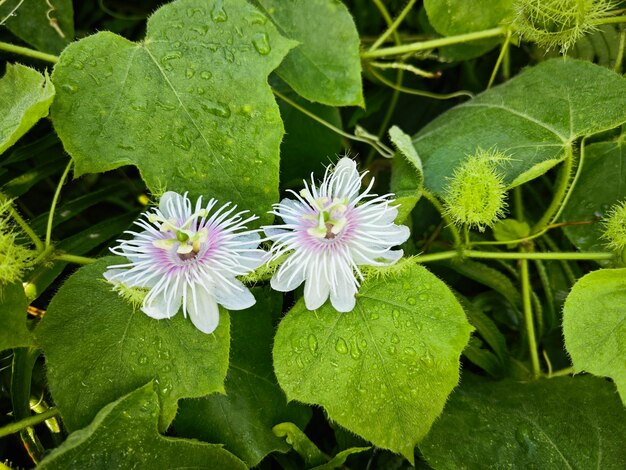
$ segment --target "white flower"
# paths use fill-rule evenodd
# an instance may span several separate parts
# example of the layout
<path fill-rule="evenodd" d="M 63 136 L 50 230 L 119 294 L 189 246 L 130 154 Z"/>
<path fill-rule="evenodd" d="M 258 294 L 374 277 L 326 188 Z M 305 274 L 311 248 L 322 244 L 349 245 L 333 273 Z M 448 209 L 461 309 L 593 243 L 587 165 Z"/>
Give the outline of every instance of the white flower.
<path fill-rule="evenodd" d="M 121 284 L 125 287 L 136 287 L 150 289 L 142 304 L 142 311 L 152 318 L 161 319 L 174 317 L 182 305 L 183 313 L 189 315 L 194 325 L 206 334 L 216 330 L 219 320 L 218 304 L 229 310 L 240 310 L 252 306 L 255 302 L 253 295 L 236 277 L 250 272 L 263 264 L 265 252 L 257 248 L 261 239 L 257 231 L 246 231 L 245 224 L 258 218 L 256 216 L 242 217 L 247 211 L 234 213 L 237 207 L 228 203 L 211 213 L 218 201 L 211 199 L 206 206 L 202 206 L 202 198 L 197 199 L 194 211 L 186 193 L 182 196 L 174 192 L 166 192 L 161 198 L 158 209 L 143 214 L 144 218 L 134 222 L 144 230 L 140 232 L 127 231 L 135 238 L 128 240 L 118 240 L 121 245 L 111 249 L 113 253 L 127 258 L 130 262 L 126 264 L 110 266 L 104 277 L 114 284 Z"/>
<path fill-rule="evenodd" d="M 380 196 L 369 193 L 374 179 L 364 192 L 360 192 L 362 178 L 365 174 L 359 175 L 354 161 L 344 156 L 337 164 L 334 171 L 327 167 L 324 179 L 317 188 L 312 176 L 310 187 L 305 180 L 305 188 L 299 194 L 290 191 L 297 199 L 284 199 L 270 212 L 284 219 L 284 224 L 264 227 L 266 236 L 275 242 L 271 251 L 271 262 L 288 253 L 290 254 L 272 278 L 271 285 L 275 290 L 286 292 L 293 290 L 305 281 L 304 296 L 306 306 L 310 311 L 319 308 L 329 297 L 334 308 L 341 312 L 349 312 L 355 307 L 355 298 L 359 285 L 355 272 L 362 279 L 358 265 L 378 266 L 392 264 L 402 257 L 403 251 L 391 249 L 409 238 L 409 228 L 394 224 L 397 214 L 391 194 Z"/>

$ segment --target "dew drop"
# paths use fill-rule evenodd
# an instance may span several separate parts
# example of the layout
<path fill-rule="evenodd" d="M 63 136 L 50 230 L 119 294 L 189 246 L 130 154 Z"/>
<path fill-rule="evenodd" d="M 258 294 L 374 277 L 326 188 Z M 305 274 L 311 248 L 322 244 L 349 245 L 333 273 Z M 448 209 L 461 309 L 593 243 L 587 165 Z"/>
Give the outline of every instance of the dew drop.
<path fill-rule="evenodd" d="M 301 357 L 297 357 L 296 362 L 296 363 L 300 368 L 304 368 L 304 363 Z"/>
<path fill-rule="evenodd" d="M 427 301 L 429 299 L 429 295 L 426 293 L 422 293 L 419 295 L 419 299 L 422 301 Z"/>
<path fill-rule="evenodd" d="M 404 349 L 404 353 L 409 356 L 416 356 L 417 354 L 416 350 L 410 347 L 407 347 Z"/>
<path fill-rule="evenodd" d="M 411 297 L 410 297 L 407 299 L 407 303 L 410 305 L 415 305 L 417 301 L 416 300 L 415 298 Z"/>
<path fill-rule="evenodd" d="M 251 25 L 263 25 L 267 23 L 267 17 L 260 12 L 256 10 L 250 10 L 246 18 L 247 22 Z"/>
<path fill-rule="evenodd" d="M 395 344 L 399 343 L 400 340 L 397 334 L 393 333 L 391 337 L 391 343 Z"/>
<path fill-rule="evenodd" d="M 371 313 L 370 318 L 371 320 L 375 320 L 379 318 L 379 314 L 374 312 L 375 313 Z"/>
<path fill-rule="evenodd" d="M 271 51 L 271 47 L 269 41 L 268 35 L 265 33 L 257 33 L 254 37 L 252 42 L 255 49 L 260 55 L 268 55 Z"/>
<path fill-rule="evenodd" d="M 346 341 L 342 338 L 338 338 L 336 342 L 335 347 L 336 351 L 341 354 L 347 354 L 348 352 L 348 347 Z"/>
<path fill-rule="evenodd" d="M 310 334 L 308 338 L 309 350 L 310 348 L 311 353 L 315 355 L 317 351 L 318 347 L 318 342 L 316 336 L 312 334 Z"/>
<path fill-rule="evenodd" d="M 73 94 L 77 92 L 79 88 L 76 84 L 68 83 L 66 83 L 61 86 L 61 87 L 63 90 L 68 92 L 69 93 Z"/>
<path fill-rule="evenodd" d="M 397 348 L 394 346 L 392 345 L 388 347 L 388 351 L 391 355 L 395 355 L 397 351 Z"/>
<path fill-rule="evenodd" d="M 224 22 L 228 20 L 228 16 L 226 12 L 223 7 L 222 0 L 217 0 L 211 12 L 211 17 L 214 22 L 219 23 Z"/>
<path fill-rule="evenodd" d="M 192 68 L 187 68 L 185 75 L 186 75 L 186 78 L 191 79 L 195 74 L 195 70 Z"/>
<path fill-rule="evenodd" d="M 232 63 L 235 61 L 235 57 L 232 51 L 227 49 L 224 49 L 223 52 L 224 58 L 227 62 Z"/>
<path fill-rule="evenodd" d="M 515 432 L 515 438 L 518 443 L 526 452 L 530 453 L 534 447 L 534 443 L 532 435 L 532 430 L 527 423 L 521 423 L 517 428 Z"/>
<path fill-rule="evenodd" d="M 229 106 L 225 103 L 221 102 L 216 102 L 206 101 L 200 104 L 200 105 L 205 112 L 224 118 L 230 117 L 231 113 Z"/>
<path fill-rule="evenodd" d="M 201 71 L 200 77 L 205 80 L 209 80 L 212 76 L 212 73 L 208 71 L 203 71 L 202 73 Z"/>
<path fill-rule="evenodd" d="M 78 61 L 73 64 L 74 68 L 78 70 L 83 70 L 84 68 L 84 63 L 79 61 Z"/>
<path fill-rule="evenodd" d="M 394 322 L 398 321 L 398 320 L 400 316 L 400 311 L 395 309 L 394 309 L 392 313 L 392 317 L 394 321 Z"/>
<path fill-rule="evenodd" d="M 425 351 L 423 355 L 421 356 L 421 360 L 425 365 L 429 366 L 433 364 L 433 358 L 431 353 L 429 352 L 431 351 Z"/>

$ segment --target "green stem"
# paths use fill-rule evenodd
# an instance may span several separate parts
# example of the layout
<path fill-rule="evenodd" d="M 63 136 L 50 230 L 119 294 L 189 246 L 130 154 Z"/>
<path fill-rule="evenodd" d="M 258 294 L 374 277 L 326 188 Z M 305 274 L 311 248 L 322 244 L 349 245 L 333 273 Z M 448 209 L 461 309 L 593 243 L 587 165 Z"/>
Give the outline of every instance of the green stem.
<path fill-rule="evenodd" d="M 54 257 L 55 260 L 69 262 L 77 264 L 85 265 L 94 263 L 97 259 L 93 258 L 81 256 L 68 254 L 56 254 Z"/>
<path fill-rule="evenodd" d="M 427 199 L 436 209 L 440 214 L 450 232 L 453 237 L 454 241 L 454 245 L 458 247 L 462 244 L 461 237 L 457 227 L 456 226 L 447 215 L 445 210 L 443 206 L 436 196 L 428 191 L 424 189 L 422 193 L 423 197 Z"/>
<path fill-rule="evenodd" d="M 434 49 L 440 47 L 464 43 L 484 39 L 492 38 L 501 36 L 507 33 L 508 28 L 504 27 L 498 27 L 481 31 L 446 37 L 431 40 L 412 43 L 404 45 L 378 49 L 373 51 L 369 50 L 361 53 L 361 59 L 367 59 L 394 56 Z"/>
<path fill-rule="evenodd" d="M 522 291 L 522 298 L 524 317 L 528 339 L 528 343 L 532 366 L 533 374 L 534 378 L 538 378 L 541 372 L 540 367 L 537 345 L 534 322 L 533 316 L 532 305 L 530 282 L 529 268 L 527 259 L 522 259 L 520 262 L 520 272 Z"/>
<path fill-rule="evenodd" d="M 505 252 L 486 252 L 474 250 L 450 250 L 437 253 L 423 255 L 419 255 L 413 258 L 415 262 L 426 262 L 437 261 L 443 259 L 449 259 L 457 257 L 463 258 L 464 257 L 478 259 L 511 260 L 610 260 L 615 258 L 615 254 L 604 252 Z"/>
<path fill-rule="evenodd" d="M 53 407 L 40 414 L 34 415 L 19 421 L 12 423 L 0 428 L 0 438 L 4 437 L 11 434 L 21 431 L 23 429 L 34 426 L 51 418 L 58 416 L 59 412 L 57 408 Z"/>
<path fill-rule="evenodd" d="M 570 375 L 574 373 L 575 372 L 573 367 L 568 367 L 554 372 L 549 375 L 549 378 Z"/>
<path fill-rule="evenodd" d="M 553 198 L 548 208 L 539 221 L 535 225 L 532 230 L 533 235 L 539 232 L 545 231 L 546 226 L 555 221 L 560 214 L 562 210 L 563 203 L 566 199 L 569 186 L 570 186 L 571 174 L 573 163 L 573 149 L 572 151 L 571 143 L 566 149 L 567 154 L 562 167 L 555 184 L 556 188 L 554 192 Z"/>
<path fill-rule="evenodd" d="M 12 204 L 8 204 L 8 210 L 10 215 L 20 227 L 28 236 L 32 241 L 38 251 L 43 251 L 45 247 L 44 243 L 40 239 L 28 224 L 21 216 Z"/>
<path fill-rule="evenodd" d="M 517 186 L 513 189 L 514 211 L 514 215 L 517 220 L 521 222 L 525 221 L 524 210 L 522 190 L 521 186 Z"/>
<path fill-rule="evenodd" d="M 508 30 L 499 55 L 496 62 L 489 81 L 486 89 L 490 89 L 494 82 L 503 59 L 507 52 L 511 41 L 512 34 L 511 30 Z"/>
<path fill-rule="evenodd" d="M 51 205 L 48 218 L 47 225 L 45 243 L 46 247 L 51 245 L 51 239 L 53 222 L 56 206 L 58 202 L 60 195 L 62 187 L 68 175 L 72 165 L 73 161 L 71 159 L 66 167 L 57 186 Z"/>
<path fill-rule="evenodd" d="M 369 72 L 378 80 L 385 85 L 396 90 L 404 93 L 433 99 L 444 100 L 466 96 L 466 97 L 473 98 L 474 96 L 471 92 L 463 90 L 447 94 L 439 94 L 397 85 L 385 78 L 371 67 L 368 67 Z"/>
<path fill-rule="evenodd" d="M 376 143 L 371 140 L 348 133 L 326 121 L 295 102 L 276 90 L 272 89 L 273 93 L 282 100 L 307 116 L 341 136 L 348 139 L 368 144 L 374 147 L 380 154 L 386 158 L 393 158 L 393 152 L 388 153 L 384 148 L 379 147 Z"/>
<path fill-rule="evenodd" d="M 486 259 L 514 259 L 537 260 L 610 260 L 615 258 L 615 254 L 606 252 L 534 252 L 526 253 L 504 252 L 487 252 L 472 250 L 464 250 L 463 254 L 469 258 Z"/>
<path fill-rule="evenodd" d="M 396 44 L 400 42 L 399 37 L 397 33 L 397 29 L 407 15 L 410 11 L 414 4 L 415 4 L 416 0 L 410 0 L 408 3 L 395 20 L 389 25 L 387 30 L 375 41 L 369 49 L 369 51 L 373 51 L 379 48 L 387 39 L 393 33 Z M 382 13 L 387 11 L 383 4 L 378 0 L 374 0 L 379 9 Z M 387 12 L 387 17 L 389 17 Z"/>
<path fill-rule="evenodd" d="M 601 18 L 590 22 L 591 25 L 597 26 L 607 24 L 623 23 L 626 22 L 626 16 L 615 16 L 613 17 Z"/>
<path fill-rule="evenodd" d="M 615 72 L 620 73 L 622 65 L 624 53 L 626 42 L 626 30 L 621 31 L 619 45 L 616 60 L 613 69 Z"/>
<path fill-rule="evenodd" d="M 41 60 L 49 62 L 54 64 L 58 62 L 58 56 L 41 52 L 35 50 L 20 46 L 4 42 L 0 42 L 0 49 L 8 52 Z"/>

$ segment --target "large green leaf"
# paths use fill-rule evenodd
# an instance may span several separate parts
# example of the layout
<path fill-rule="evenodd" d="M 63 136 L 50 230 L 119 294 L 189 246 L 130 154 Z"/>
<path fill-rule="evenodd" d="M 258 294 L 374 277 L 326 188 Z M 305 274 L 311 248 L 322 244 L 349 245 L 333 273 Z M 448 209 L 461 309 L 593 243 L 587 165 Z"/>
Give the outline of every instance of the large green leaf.
<path fill-rule="evenodd" d="M 552 59 L 526 70 L 508 82 L 485 92 L 474 99 L 449 110 L 424 127 L 414 138 L 414 143 L 424 164 L 425 185 L 436 193 L 442 193 L 455 168 L 479 147 L 486 149 L 495 148 L 508 154 L 512 159 L 501 164 L 500 170 L 509 186 L 516 186 L 541 175 L 564 158 L 566 149 L 578 138 L 615 127 L 626 121 L 626 79 L 603 67 L 577 60 Z"/>
<path fill-rule="evenodd" d="M 510 380 L 495 382 L 464 373 L 461 388 L 455 391 L 441 416 L 433 426 L 431 432 L 418 446 L 430 465 L 437 469 L 520 468 L 563 469 L 622 469 L 626 458 L 626 413 L 616 396 L 612 385 L 601 379 L 589 376 L 572 378 L 568 377 L 545 379 L 529 383 L 519 383 Z"/>
<path fill-rule="evenodd" d="M 426 433 L 442 409 L 448 395 L 459 380 L 459 357 L 469 338 L 470 326 L 461 307 L 449 289 L 438 279 L 424 268 L 405 260 L 384 278 L 367 280 L 360 289 L 355 309 L 349 313 L 339 313 L 328 304 L 313 312 L 307 311 L 301 299 L 280 323 L 274 344 L 274 365 L 278 381 L 290 399 L 324 406 L 331 419 L 378 446 L 399 452 L 412 462 L 414 446 Z"/>
<path fill-rule="evenodd" d="M 11 32 L 24 41 L 30 44 L 39 50 L 55 54 L 61 52 L 74 38 L 73 5 L 71 0 L 8 0 L 0 3 L 0 22 L 6 17 L 4 24 Z"/>
<path fill-rule="evenodd" d="M 48 115 L 49 108 L 55 95 L 55 89 L 49 79 L 33 69 L 19 64 L 7 64 L 6 74 L 0 81 L 0 154 L 10 147 L 32 127 L 40 119 Z"/>
<path fill-rule="evenodd" d="M 159 413 L 159 400 L 152 383 L 148 384 L 105 406 L 88 426 L 71 434 L 66 441 L 48 455 L 37 468 L 41 470 L 72 469 L 80 470 L 89 469 L 95 470 L 126 469 L 130 468 L 162 470 L 183 469 L 224 469 L 243 470 L 247 468 L 244 463 L 218 445 L 207 444 L 192 440 L 168 438 L 158 434 L 157 425 Z"/>
<path fill-rule="evenodd" d="M 278 74 L 296 91 L 307 100 L 333 106 L 341 106 L 356 105 L 364 107 L 361 78 L 360 43 L 358 32 L 348 9 L 339 0 L 292 0 L 288 2 L 281 0 L 252 0 L 276 25 L 281 34 L 292 39 L 297 40 L 300 44 L 290 52 L 277 70 Z"/>
<path fill-rule="evenodd" d="M 282 298 L 277 292 L 261 289 L 253 289 L 258 303 L 252 308 L 232 314 L 232 349 L 229 370 L 225 385 L 226 395 L 213 394 L 200 399 L 182 401 L 174 426 L 179 435 L 198 438 L 210 442 L 221 443 L 251 466 L 255 466 L 268 454 L 275 451 L 287 452 L 290 447 L 272 432 L 273 426 L 284 421 L 292 421 L 303 428 L 310 417 L 310 411 L 294 403 L 288 404 L 283 393 L 276 382 L 272 366 L 271 347 L 274 331 L 272 320 L 273 312 L 281 312 Z"/>
<path fill-rule="evenodd" d="M 26 312 L 28 304 L 21 282 L 8 285 L 0 285 L 0 351 L 27 346 L 34 344 L 34 340 L 30 331 L 27 326 L 27 316 Z"/>
<path fill-rule="evenodd" d="M 591 222 L 587 224 L 573 225 L 564 227 L 567 236 L 580 250 L 606 250 L 606 240 L 602 240 L 603 227 L 598 218 L 606 216 L 613 205 L 626 199 L 626 143 L 620 139 L 614 142 L 603 142 L 590 145 L 585 149 L 585 158 L 579 179 L 563 212 L 561 221 L 568 222 Z"/>
<path fill-rule="evenodd" d="M 570 355 L 576 372 L 586 371 L 597 375 L 611 377 L 615 382 L 625 405 L 626 399 L 626 269 L 607 269 L 589 273 L 575 284 L 565 302 L 563 316 L 563 330 L 566 348 Z"/>
<path fill-rule="evenodd" d="M 513 12 L 513 0 L 424 0 L 424 6 L 430 23 L 437 32 L 445 36 L 451 36 L 489 29 L 497 26 Z M 467 59 L 481 55 L 491 49 L 498 43 L 497 39 L 478 41 L 444 48 L 442 54 L 447 57 L 455 59 Z"/>
<path fill-rule="evenodd" d="M 108 265 L 119 264 L 120 258 L 106 257 L 91 265 L 79 269 L 61 288 L 52 300 L 46 314 L 35 332 L 46 356 L 47 376 L 51 392 L 68 429 L 75 430 L 88 424 L 103 406 L 150 380 L 154 380 L 162 403 L 161 428 L 166 428 L 176 414 L 178 398 L 203 396 L 213 392 L 223 392 L 229 353 L 229 315 L 221 310 L 219 327 L 211 336 L 198 331 L 181 313 L 172 319 L 156 320 L 133 308 L 113 291 L 102 275 Z"/>
<path fill-rule="evenodd" d="M 51 76 L 59 91 L 52 109 L 53 123 L 66 149 L 76 162 L 76 175 L 109 170 L 128 164 L 136 165 L 151 190 L 189 191 L 191 198 L 203 194 L 223 201 L 232 201 L 270 221 L 265 211 L 278 198 L 279 147 L 283 132 L 279 111 L 267 81 L 268 74 L 276 67 L 295 42 L 282 37 L 260 12 L 243 0 L 177 0 L 159 9 L 148 21 L 146 39 L 138 44 L 111 33 L 102 32 L 72 44 L 63 53 Z"/>

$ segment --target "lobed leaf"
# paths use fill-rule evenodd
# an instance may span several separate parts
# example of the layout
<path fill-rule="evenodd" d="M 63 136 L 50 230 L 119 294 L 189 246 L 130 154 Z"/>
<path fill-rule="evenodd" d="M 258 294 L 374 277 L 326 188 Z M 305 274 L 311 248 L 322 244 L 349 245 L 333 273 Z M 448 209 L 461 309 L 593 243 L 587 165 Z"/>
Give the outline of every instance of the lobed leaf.
<path fill-rule="evenodd" d="M 470 101 L 457 106 L 441 115 L 426 126 L 414 137 L 413 142 L 424 164 L 424 178 L 426 187 L 438 194 L 442 194 L 455 168 L 479 148 L 487 149 L 494 148 L 507 154 L 511 159 L 500 164 L 500 170 L 509 186 L 514 187 L 541 175 L 564 159 L 566 152 L 578 138 L 614 128 L 626 121 L 626 79 L 604 67 L 573 59 L 553 59 L 527 69 L 506 83 L 488 90 Z"/>
<path fill-rule="evenodd" d="M 256 9 L 243 0 L 177 0 L 162 7 L 149 18 L 145 40 L 137 44 L 109 32 L 102 32 L 73 43 L 63 53 L 51 76 L 59 91 L 52 110 L 53 122 L 66 150 L 76 162 L 75 175 L 106 171 L 125 165 L 136 165 L 151 191 L 159 193 L 165 188 L 182 193 L 188 191 L 192 198 L 202 195 L 215 198 L 223 202 L 231 201 L 269 221 L 266 210 L 278 197 L 279 146 L 284 132 L 278 108 L 267 82 L 267 75 L 275 69 L 295 42 L 281 36 L 273 25 Z"/>
<path fill-rule="evenodd" d="M 572 289 L 565 302 L 563 313 L 563 331 L 566 348 L 571 357 L 574 368 L 577 372 L 586 371 L 597 375 L 611 377 L 614 381 L 625 405 L 626 405 L 626 308 L 626 269 L 607 269 L 592 272 L 579 279 Z"/>
<path fill-rule="evenodd" d="M 494 382 L 465 372 L 461 387 L 452 395 L 443 413 L 419 447 L 429 464 L 437 469 L 510 468 L 574 469 L 585 468 L 620 469 L 626 458 L 626 448 L 623 444 L 626 434 L 626 412 L 617 398 L 612 385 L 601 379 L 590 377 L 564 377 L 521 383 L 510 380 Z"/>
<path fill-rule="evenodd" d="M 471 328 L 461 307 L 450 290 L 438 279 L 424 268 L 405 260 L 395 274 L 386 279 L 369 279 L 362 285 L 354 311 L 340 314 L 328 304 L 313 312 L 307 311 L 301 299 L 281 321 L 274 342 L 274 365 L 278 381 L 289 399 L 323 406 L 332 420 L 379 446 L 399 452 L 412 462 L 414 445 L 424 436 L 442 409 L 448 395 L 458 382 L 459 357 L 468 340 Z"/>
<path fill-rule="evenodd" d="M 246 470 L 246 465 L 219 445 L 206 444 L 193 440 L 164 437 L 158 433 L 157 424 L 159 417 L 159 398 L 153 387 L 153 383 L 149 383 L 107 405 L 99 411 L 92 422 L 84 428 L 74 432 L 59 447 L 55 449 L 38 465 L 38 469 L 82 469 L 144 468 L 169 470 L 178 469 L 213 469 L 220 468 L 238 470 Z"/>
<path fill-rule="evenodd" d="M 207 335 L 198 330 L 180 313 L 172 319 L 156 320 L 133 308 L 114 292 L 102 275 L 109 265 L 119 264 L 120 258 L 105 257 L 92 264 L 79 269 L 59 290 L 50 303 L 46 314 L 36 329 L 35 334 L 43 350 L 46 360 L 48 382 L 52 396 L 61 413 L 65 426 L 71 431 L 86 426 L 103 406 L 150 380 L 154 380 L 161 402 L 160 429 L 166 429 L 176 414 L 178 399 L 203 396 L 213 392 L 223 392 L 229 353 L 229 314 L 221 309 L 219 326 L 213 334 Z"/>

